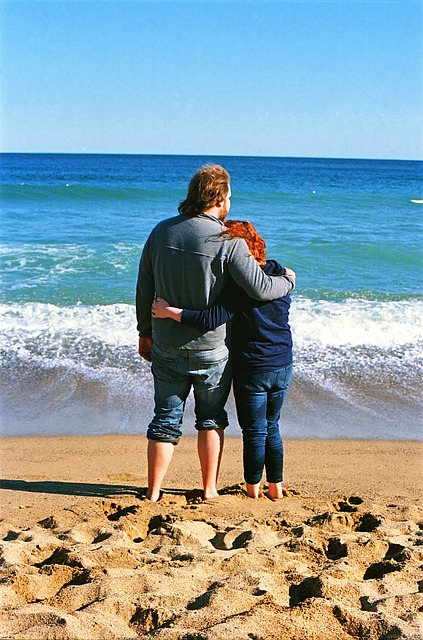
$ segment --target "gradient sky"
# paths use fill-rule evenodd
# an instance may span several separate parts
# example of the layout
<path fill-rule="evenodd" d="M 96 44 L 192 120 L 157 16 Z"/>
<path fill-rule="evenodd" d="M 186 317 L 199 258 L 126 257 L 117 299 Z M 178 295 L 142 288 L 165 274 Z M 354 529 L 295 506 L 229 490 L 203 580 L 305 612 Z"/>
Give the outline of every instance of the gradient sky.
<path fill-rule="evenodd" d="M 3 62 L 2 97 L 2 150 L 18 152 L 59 152 L 293 156 L 363 158 L 423 159 L 423 4 L 418 0 L 329 1 L 195 0 L 137 0 L 2 0 Z"/>

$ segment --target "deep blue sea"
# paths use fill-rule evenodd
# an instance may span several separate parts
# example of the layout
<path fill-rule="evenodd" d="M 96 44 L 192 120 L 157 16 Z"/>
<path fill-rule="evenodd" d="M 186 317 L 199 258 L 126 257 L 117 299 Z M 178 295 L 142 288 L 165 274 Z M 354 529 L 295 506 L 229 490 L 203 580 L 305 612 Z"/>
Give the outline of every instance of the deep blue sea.
<path fill-rule="evenodd" d="M 422 437 L 423 254 L 422 205 L 423 193 L 423 162 L 288 158 L 46 154 L 1 154 L 1 226 L 2 288 L 1 315 L 3 399 L 2 435 L 41 434 L 145 433 L 152 410 L 152 380 L 149 366 L 138 357 L 134 299 L 139 257 L 151 227 L 165 218 L 176 214 L 192 174 L 205 162 L 218 162 L 230 171 L 233 197 L 230 218 L 249 219 L 266 239 L 268 255 L 297 271 L 297 287 L 292 297 L 291 324 L 295 346 L 295 374 L 280 423 L 284 437 L 418 439 Z M 239 436 L 232 399 L 227 403 L 231 421 L 227 434 Z M 191 398 L 184 424 L 184 433 L 193 434 Z"/>

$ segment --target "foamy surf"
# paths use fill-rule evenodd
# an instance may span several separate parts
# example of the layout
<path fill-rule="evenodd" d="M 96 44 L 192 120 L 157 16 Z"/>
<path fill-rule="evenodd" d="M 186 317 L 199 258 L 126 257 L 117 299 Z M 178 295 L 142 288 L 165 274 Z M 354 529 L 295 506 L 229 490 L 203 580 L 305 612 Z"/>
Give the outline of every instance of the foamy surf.
<path fill-rule="evenodd" d="M 410 345 L 411 351 L 423 338 L 423 301 L 414 299 L 394 301 L 375 301 L 346 299 L 343 303 L 324 300 L 312 300 L 294 295 L 291 308 L 290 322 L 297 346 L 316 344 L 332 347 L 363 346 L 375 347 L 388 350 L 399 346 Z M 62 336 L 72 333 L 98 340 L 113 346 L 132 345 L 137 342 L 135 307 L 128 304 L 61 306 L 45 303 L 0 304 L 0 330 L 4 344 L 24 343 L 26 339 L 44 334 L 47 340 L 49 335 L 53 338 L 52 342 L 60 341 Z"/>
<path fill-rule="evenodd" d="M 2 337 L 2 367 L 7 390 L 4 400 L 4 434 L 48 432 L 55 433 L 80 431 L 92 433 L 117 432 L 131 433 L 144 431 L 153 410 L 153 386 L 149 365 L 138 356 L 135 308 L 129 304 L 60 306 L 42 303 L 0 304 L 0 333 Z M 294 340 L 295 377 L 284 411 L 289 435 L 300 437 L 336 437 L 343 434 L 352 437 L 421 437 L 422 317 L 422 302 L 413 300 L 384 302 L 353 300 L 343 302 L 313 301 L 299 297 L 293 299 L 291 321 Z M 239 435 L 233 404 L 231 399 L 228 406 L 231 419 L 230 435 Z M 192 408 L 190 399 L 186 421 L 188 432 L 192 432 Z M 352 434 L 350 429 L 352 420 L 355 424 Z"/>

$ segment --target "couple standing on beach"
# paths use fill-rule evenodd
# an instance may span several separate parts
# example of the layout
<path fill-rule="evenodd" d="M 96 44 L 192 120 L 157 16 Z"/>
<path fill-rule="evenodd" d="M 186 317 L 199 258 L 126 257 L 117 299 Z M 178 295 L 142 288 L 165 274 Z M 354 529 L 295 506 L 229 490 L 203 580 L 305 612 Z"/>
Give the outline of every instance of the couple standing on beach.
<path fill-rule="evenodd" d="M 202 476 L 204 499 L 217 497 L 217 481 L 228 419 L 225 407 L 233 378 L 237 415 L 243 434 L 244 477 L 248 496 L 257 498 L 264 467 L 269 487 L 268 496 L 273 499 L 282 497 L 283 448 L 278 421 L 284 398 L 292 376 L 292 341 L 288 323 L 289 293 L 295 286 L 295 273 L 272 260 L 266 261 L 264 241 L 249 222 L 225 220 L 230 208 L 231 187 L 229 174 L 222 166 L 210 164 L 199 169 L 190 182 L 186 199 L 178 207 L 179 215 L 163 221 L 154 228 L 144 245 L 139 268 L 136 302 L 140 355 L 152 364 L 155 403 L 154 416 L 148 427 L 148 500 L 159 500 L 162 483 L 180 436 L 185 403 L 192 387 L 194 395 L 198 453 Z"/>

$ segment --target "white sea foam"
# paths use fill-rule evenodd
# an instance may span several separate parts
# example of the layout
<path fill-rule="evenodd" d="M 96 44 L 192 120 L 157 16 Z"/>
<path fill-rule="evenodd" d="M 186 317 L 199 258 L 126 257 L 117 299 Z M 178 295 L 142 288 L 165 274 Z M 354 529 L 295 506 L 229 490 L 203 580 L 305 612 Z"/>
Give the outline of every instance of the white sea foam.
<path fill-rule="evenodd" d="M 7 304 L 0 305 L 0 331 L 7 343 L 19 337 L 20 340 L 35 338 L 41 334 L 49 334 L 57 339 L 70 333 L 83 337 L 93 338 L 109 345 L 118 346 L 134 344 L 136 340 L 136 327 L 135 310 L 133 306 L 124 304 L 104 305 L 60 307 L 52 304 L 36 303 L 26 303 L 22 304 Z"/>
<path fill-rule="evenodd" d="M 414 300 L 400 301 L 373 301 L 350 299 L 343 302 L 318 301 L 302 298 L 295 298 L 292 305 L 290 318 L 295 340 L 298 345 L 317 343 L 327 346 L 341 347 L 346 346 L 369 346 L 387 349 L 410 344 L 415 344 L 423 340 L 423 302 Z"/>
<path fill-rule="evenodd" d="M 414 300 L 381 302 L 358 300 L 348 300 L 344 302 L 314 301 L 303 298 L 295 298 L 291 308 L 290 323 L 297 346 L 319 345 L 338 347 L 361 346 L 374 347 L 385 350 L 408 345 L 415 345 L 423 340 L 423 302 Z M 41 334 L 54 336 L 56 340 L 71 333 L 80 337 L 91 338 L 112 346 L 123 346 L 132 345 L 137 341 L 135 305 L 122 304 L 102 305 L 78 305 L 67 307 L 35 302 L 4 304 L 0 305 L 0 331 L 7 345 L 19 340 L 33 339 Z"/>

